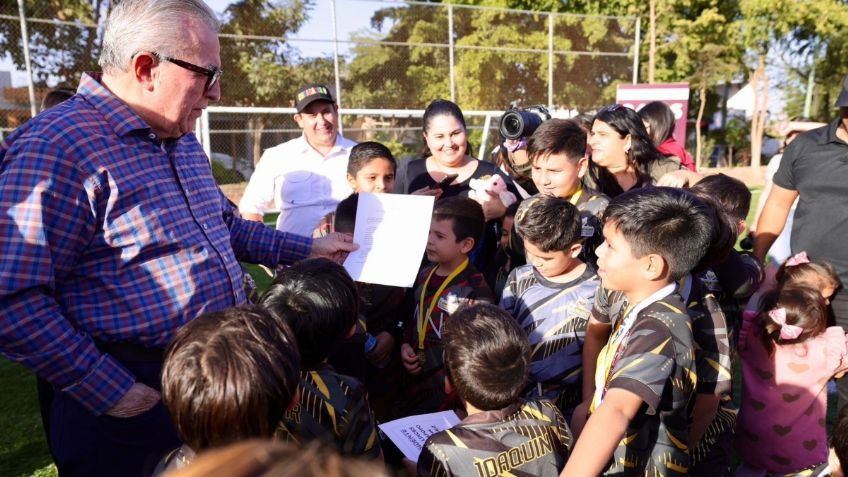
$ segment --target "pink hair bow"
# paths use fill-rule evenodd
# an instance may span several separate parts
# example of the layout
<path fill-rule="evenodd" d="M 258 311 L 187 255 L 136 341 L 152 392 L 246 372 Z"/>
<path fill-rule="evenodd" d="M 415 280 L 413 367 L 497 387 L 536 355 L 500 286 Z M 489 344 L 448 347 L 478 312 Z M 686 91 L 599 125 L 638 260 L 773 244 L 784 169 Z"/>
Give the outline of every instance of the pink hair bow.
<path fill-rule="evenodd" d="M 806 251 L 801 251 L 787 260 L 785 264 L 787 267 L 796 266 L 803 264 L 810 263 L 810 261 L 807 255 Z"/>
<path fill-rule="evenodd" d="M 791 325 L 786 323 L 786 310 L 783 308 L 777 308 L 768 312 L 768 316 L 772 319 L 773 322 L 781 326 L 780 337 L 785 340 L 790 340 L 797 339 L 803 331 L 802 327 Z"/>

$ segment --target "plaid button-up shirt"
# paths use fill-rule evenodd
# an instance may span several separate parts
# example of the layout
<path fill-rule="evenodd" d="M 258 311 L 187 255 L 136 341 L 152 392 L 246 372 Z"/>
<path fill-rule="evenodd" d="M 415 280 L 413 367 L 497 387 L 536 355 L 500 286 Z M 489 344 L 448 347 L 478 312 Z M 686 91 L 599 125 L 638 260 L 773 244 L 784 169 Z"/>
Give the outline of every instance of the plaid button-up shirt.
<path fill-rule="evenodd" d="M 141 118 L 100 83 L 97 76 L 84 74 L 76 96 L 21 126 L 0 144 L 0 352 L 10 359 L 22 363 L 99 415 L 113 406 L 133 384 L 134 376 L 110 355 L 100 352 L 94 341 L 134 343 L 152 347 L 166 347 L 177 329 L 199 314 L 242 304 L 246 302 L 238 259 L 275 266 L 278 262 L 303 258 L 310 252 L 311 239 L 277 232 L 261 224 L 238 219 L 214 181 L 207 158 L 193 134 L 162 141 Z"/>

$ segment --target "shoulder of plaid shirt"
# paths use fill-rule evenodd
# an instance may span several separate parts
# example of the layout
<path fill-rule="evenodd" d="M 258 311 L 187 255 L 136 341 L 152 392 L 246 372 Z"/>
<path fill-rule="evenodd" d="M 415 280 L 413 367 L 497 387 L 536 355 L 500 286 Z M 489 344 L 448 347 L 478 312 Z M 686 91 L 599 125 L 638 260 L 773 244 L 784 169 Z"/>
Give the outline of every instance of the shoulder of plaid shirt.
<path fill-rule="evenodd" d="M 0 353 L 26 366 L 98 415 L 112 408 L 135 382 L 133 375 L 115 359 L 99 350 L 94 341 L 131 343 L 164 348 L 180 326 L 199 314 L 245 303 L 238 259 L 272 266 L 306 257 L 312 247 L 312 239 L 281 233 L 259 223 L 238 219 L 214 181 L 205 154 L 192 133 L 163 143 L 138 115 L 101 85 L 95 75 L 84 74 L 75 97 L 27 122 L 0 143 L 0 337 Z"/>

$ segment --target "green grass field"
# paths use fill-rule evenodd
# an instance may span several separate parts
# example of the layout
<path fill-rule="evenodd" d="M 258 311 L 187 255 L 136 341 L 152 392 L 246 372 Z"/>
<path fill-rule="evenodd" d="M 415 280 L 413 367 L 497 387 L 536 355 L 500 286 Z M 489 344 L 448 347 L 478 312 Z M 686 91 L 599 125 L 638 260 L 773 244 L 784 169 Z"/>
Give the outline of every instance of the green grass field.
<path fill-rule="evenodd" d="M 0 477 L 45 477 L 56 476 L 57 472 L 48 451 L 39 414 L 34 375 L 21 366 L 0 357 L 0 430 Z M 248 269 L 262 291 L 270 282 L 270 277 L 257 267 L 249 265 Z M 748 220 L 752 220 L 753 212 L 760 192 L 760 188 L 754 188 L 751 210 Z M 266 216 L 266 223 L 273 226 L 276 216 Z M 834 406 L 830 406 L 829 421 L 832 420 Z"/>

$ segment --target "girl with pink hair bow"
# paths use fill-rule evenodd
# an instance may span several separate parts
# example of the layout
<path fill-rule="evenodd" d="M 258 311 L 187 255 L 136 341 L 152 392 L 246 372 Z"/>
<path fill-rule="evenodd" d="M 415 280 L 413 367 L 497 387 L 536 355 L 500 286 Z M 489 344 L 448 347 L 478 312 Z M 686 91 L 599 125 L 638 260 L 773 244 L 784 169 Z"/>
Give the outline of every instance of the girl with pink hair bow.
<path fill-rule="evenodd" d="M 810 286 L 784 285 L 777 291 L 768 293 L 763 299 L 764 308 L 760 308 L 758 299 L 752 299 L 744 313 L 739 338 L 739 353 L 743 375 L 742 396 L 736 431 L 736 448 L 743 461 L 735 476 L 764 476 L 774 474 L 796 474 L 827 462 L 828 453 L 825 423 L 827 407 L 827 383 L 830 378 L 842 376 L 848 368 L 848 340 L 842 327 L 827 327 L 827 302 L 820 289 Z"/>
<path fill-rule="evenodd" d="M 797 286 L 807 286 L 818 289 L 829 305 L 830 299 L 841 284 L 837 274 L 832 265 L 826 262 L 811 260 L 805 251 L 801 251 L 788 259 L 777 271 L 776 276 L 778 289 Z"/>

